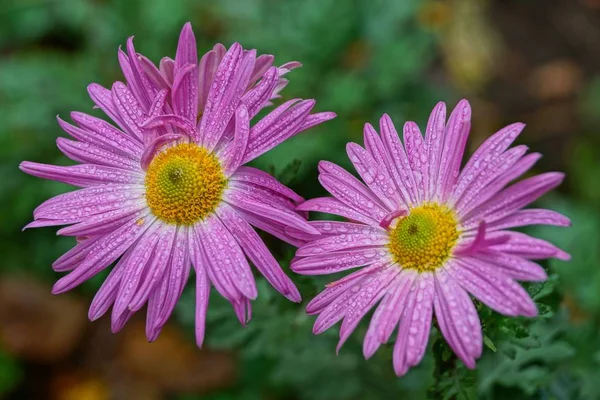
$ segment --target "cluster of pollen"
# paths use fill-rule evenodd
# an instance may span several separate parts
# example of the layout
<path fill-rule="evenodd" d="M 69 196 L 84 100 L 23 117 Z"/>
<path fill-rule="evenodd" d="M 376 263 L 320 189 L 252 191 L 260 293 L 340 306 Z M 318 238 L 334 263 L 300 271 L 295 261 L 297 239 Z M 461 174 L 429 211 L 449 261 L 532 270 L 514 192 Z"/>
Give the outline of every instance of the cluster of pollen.
<path fill-rule="evenodd" d="M 410 210 L 410 214 L 406 217 L 400 218 L 390 232 L 390 239 L 389 248 L 394 260 L 404 268 L 413 269 L 420 272 L 433 271 L 443 265 L 450 256 L 451 252 L 459 237 L 458 223 L 452 210 L 445 206 L 434 203 L 426 203 Z"/>
<path fill-rule="evenodd" d="M 155 156 L 148 168 L 145 183 L 147 204 L 157 217 L 166 222 L 176 224 L 190 225 L 214 212 L 221 200 L 227 181 L 217 158 L 201 146 L 186 143 L 170 147 Z"/>

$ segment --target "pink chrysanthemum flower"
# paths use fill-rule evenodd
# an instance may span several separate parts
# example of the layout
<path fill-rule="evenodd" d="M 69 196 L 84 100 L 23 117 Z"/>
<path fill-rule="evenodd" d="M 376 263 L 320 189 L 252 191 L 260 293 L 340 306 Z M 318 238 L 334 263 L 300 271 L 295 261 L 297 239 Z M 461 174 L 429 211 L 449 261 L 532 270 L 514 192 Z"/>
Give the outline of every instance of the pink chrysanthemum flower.
<path fill-rule="evenodd" d="M 119 127 L 78 111 L 71 114 L 78 127 L 59 119 L 60 126 L 77 140 L 57 139 L 59 150 L 80 165 L 60 166 L 23 162 L 20 169 L 34 176 L 68 183 L 83 188 L 51 199 L 36 208 L 30 227 L 66 225 L 58 234 L 78 237 L 78 244 L 53 264 L 55 271 L 71 271 L 54 285 L 54 294 L 68 291 L 118 261 L 92 302 L 89 312 L 90 319 L 96 320 L 112 306 L 112 331 L 118 331 L 135 312 L 148 303 L 147 334 L 149 340 L 155 340 L 171 313 L 187 281 L 192 263 L 196 272 L 196 337 L 198 345 L 203 343 L 205 318 L 211 284 L 232 304 L 238 318 L 243 323 L 250 319 L 250 300 L 256 298 L 257 290 L 247 257 L 275 288 L 292 301 L 300 301 L 300 295 L 293 283 L 284 273 L 251 225 L 295 244 L 301 243 L 284 233 L 287 226 L 307 232 L 316 232 L 294 208 L 302 198 L 266 173 L 243 165 L 297 133 L 334 117 L 332 113 L 309 114 L 315 103 L 312 99 L 287 101 L 251 127 L 250 121 L 274 97 L 285 82 L 280 79 L 295 63 L 279 68 L 271 66 L 272 56 L 257 57 L 254 50 L 245 51 L 237 42 L 226 52 L 218 45 L 198 62 L 194 34 L 187 23 L 181 33 L 175 60 L 162 59 L 160 71 L 134 50 L 131 38 L 127 44 L 128 55 L 119 51 L 119 59 L 128 84 L 117 82 L 109 90 L 95 84 L 88 86 L 91 98 Z"/>
<path fill-rule="evenodd" d="M 423 359 L 434 313 L 441 331 L 455 353 L 471 369 L 482 352 L 482 334 L 477 312 L 469 293 L 497 312 L 512 316 L 536 316 L 536 305 L 516 280 L 541 281 L 547 278 L 542 267 L 530 260 L 552 257 L 567 260 L 570 256 L 548 242 L 506 229 L 535 224 L 569 226 L 569 219 L 553 211 L 522 208 L 561 183 L 564 174 L 552 172 L 528 178 L 505 188 L 507 184 L 524 174 L 541 156 L 536 153 L 526 155 L 526 146 L 509 147 L 525 125 L 517 123 L 502 129 L 481 145 L 461 171 L 461 163 L 470 127 L 470 105 L 463 99 L 445 124 L 446 111 L 444 103 L 439 103 L 432 112 L 424 139 L 414 121 L 405 124 L 403 146 L 389 117 L 385 114 L 380 121 L 381 137 L 369 123 L 364 130 L 365 149 L 353 143 L 347 145 L 348 155 L 366 186 L 345 170 L 329 162 L 320 162 L 320 183 L 335 197 L 308 200 L 297 208 L 303 211 L 316 211 L 339 215 L 353 222 L 311 221 L 311 225 L 320 232 L 320 237 L 290 228 L 289 233 L 309 242 L 298 249 L 292 268 L 297 273 L 309 275 L 329 274 L 357 267 L 363 268 L 331 284 L 306 306 L 308 314 L 319 314 L 313 330 L 317 335 L 342 320 L 338 350 L 368 311 L 377 305 L 364 341 L 363 351 L 366 358 L 371 357 L 381 344 L 388 341 L 395 327 L 399 325 L 393 356 L 395 373 L 400 376 Z"/>

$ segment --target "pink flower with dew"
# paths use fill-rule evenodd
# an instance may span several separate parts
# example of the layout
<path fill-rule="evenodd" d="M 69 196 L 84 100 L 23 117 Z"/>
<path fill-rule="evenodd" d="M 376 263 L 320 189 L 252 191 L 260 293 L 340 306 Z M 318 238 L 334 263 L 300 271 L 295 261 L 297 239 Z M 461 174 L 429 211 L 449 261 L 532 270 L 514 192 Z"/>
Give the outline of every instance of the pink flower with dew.
<path fill-rule="evenodd" d="M 318 233 L 294 207 L 304 199 L 266 173 L 243 165 L 297 133 L 334 117 L 333 113 L 310 114 L 315 101 L 295 99 L 285 102 L 255 124 L 250 121 L 275 97 L 283 83 L 281 76 L 298 63 L 277 68 L 272 66 L 273 56 L 256 56 L 255 50 L 244 50 L 236 43 L 227 51 L 219 44 L 198 61 L 195 39 L 190 24 L 186 24 L 181 33 L 175 60 L 162 59 L 159 70 L 147 59 L 135 52 L 131 38 L 127 43 L 127 54 L 119 50 L 119 58 L 127 83 L 115 82 L 110 91 L 94 83 L 88 87 L 91 98 L 120 128 L 84 113 L 74 112 L 70 115 L 77 125 L 58 119 L 60 126 L 77 140 L 57 139 L 58 148 L 79 165 L 61 167 L 24 161 L 19 168 L 29 174 L 70 184 L 83 188 L 48 200 L 34 211 L 34 221 L 26 227 L 67 225 L 57 233 L 78 238 L 78 244 L 52 264 L 57 272 L 70 272 L 54 285 L 53 294 L 68 291 L 117 262 L 93 300 L 89 312 L 90 320 L 99 319 L 112 305 L 112 331 L 118 332 L 135 312 L 148 303 L 146 333 L 149 340 L 155 340 L 172 312 L 188 279 L 192 264 L 196 273 L 196 340 L 200 347 L 204 339 L 205 319 L 211 284 L 231 303 L 240 322 L 245 324 L 251 317 L 250 300 L 257 298 L 257 289 L 248 261 L 252 262 L 271 284 L 288 299 L 297 302 L 302 298 L 294 284 L 284 273 L 252 226 L 261 229 L 295 245 L 303 243 L 284 232 L 287 226 L 312 235 Z"/>
<path fill-rule="evenodd" d="M 329 285 L 308 304 L 307 313 L 318 314 L 313 331 L 317 335 L 342 320 L 338 351 L 366 313 L 376 307 L 363 343 L 364 357 L 370 358 L 380 345 L 388 341 L 395 328 L 399 326 L 393 353 L 394 370 L 399 377 L 421 361 L 425 351 L 434 314 L 443 335 L 455 353 L 471 369 L 482 352 L 482 332 L 477 312 L 469 294 L 499 313 L 511 316 L 534 316 L 538 313 L 534 302 L 516 281 L 544 281 L 547 277 L 544 269 L 533 261 L 550 257 L 566 260 L 571 256 L 548 242 L 508 229 L 533 224 L 569 226 L 571 221 L 552 210 L 521 209 L 561 183 L 565 175 L 554 172 L 534 176 L 505 187 L 530 169 L 540 157 L 539 153 L 526 154 L 527 146 L 509 147 L 525 126 L 519 122 L 503 128 L 479 147 L 461 171 L 461 163 L 470 127 L 471 110 L 468 101 L 462 100 L 452 113 L 447 124 L 445 103 L 439 103 L 431 114 L 424 138 L 414 122 L 404 124 L 402 144 L 390 118 L 385 114 L 380 121 L 380 136 L 369 123 L 364 128 L 365 149 L 354 143 L 347 144 L 348 156 L 365 184 L 337 165 L 323 161 L 319 166 L 321 184 L 333 197 L 310 199 L 297 208 L 302 211 L 316 211 L 339 215 L 352 222 L 318 221 L 309 222 L 321 235 L 314 235 L 292 227 L 287 231 L 299 239 L 310 241 L 298 249 L 291 269 L 300 274 L 315 275 L 335 273 L 356 267 L 360 269 Z"/>

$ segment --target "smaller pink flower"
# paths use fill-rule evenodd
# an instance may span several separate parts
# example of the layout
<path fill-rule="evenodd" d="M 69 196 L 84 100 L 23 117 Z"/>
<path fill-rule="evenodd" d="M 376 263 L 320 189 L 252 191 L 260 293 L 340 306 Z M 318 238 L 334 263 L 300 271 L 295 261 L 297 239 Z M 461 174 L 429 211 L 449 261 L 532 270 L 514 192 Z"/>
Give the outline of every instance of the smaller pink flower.
<path fill-rule="evenodd" d="M 530 169 L 540 157 L 538 153 L 526 154 L 527 146 L 509 147 L 525 126 L 517 123 L 500 130 L 479 147 L 461 171 L 461 163 L 470 127 L 471 110 L 468 101 L 462 100 L 452 113 L 447 124 L 445 103 L 439 103 L 431 114 L 424 138 L 414 122 L 404 124 L 404 141 L 403 145 L 388 115 L 380 119 L 380 136 L 369 123 L 365 125 L 364 136 L 365 148 L 353 143 L 347 145 L 348 156 L 365 184 L 337 165 L 324 161 L 319 164 L 319 181 L 333 197 L 311 199 L 300 205 L 297 210 L 326 212 L 344 217 L 351 222 L 313 221 L 309 223 L 321 234 L 316 236 L 290 227 L 287 232 L 309 242 L 298 249 L 292 268 L 296 273 L 308 275 L 330 274 L 358 267 L 358 270 L 331 284 L 308 304 L 307 313 L 318 315 L 312 332 L 319 334 L 342 320 L 338 351 L 367 312 L 376 307 L 363 344 L 364 357 L 368 358 L 398 330 L 393 356 L 395 373 L 400 376 L 419 363 L 424 355 L 434 314 L 443 335 L 456 354 L 471 369 L 482 352 L 482 332 L 477 312 L 469 294 L 499 313 L 511 316 L 535 316 L 538 310 L 529 295 L 516 281 L 542 281 L 547 278 L 544 269 L 533 261 L 551 257 L 567 261 L 571 256 L 548 242 L 507 229 L 536 224 L 570 226 L 570 220 L 552 210 L 521 209 L 561 183 L 565 175 L 553 172 L 531 177 L 505 187 Z"/>

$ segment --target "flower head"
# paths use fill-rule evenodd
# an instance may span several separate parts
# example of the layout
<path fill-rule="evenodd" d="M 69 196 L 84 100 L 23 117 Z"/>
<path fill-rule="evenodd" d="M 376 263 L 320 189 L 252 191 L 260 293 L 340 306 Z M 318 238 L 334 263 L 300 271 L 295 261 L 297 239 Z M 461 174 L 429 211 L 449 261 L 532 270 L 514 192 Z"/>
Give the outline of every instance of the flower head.
<path fill-rule="evenodd" d="M 335 273 L 356 267 L 360 269 L 331 284 L 308 304 L 307 312 L 319 315 L 312 330 L 318 334 L 342 320 L 338 350 L 368 311 L 376 307 L 364 340 L 363 353 L 369 359 L 399 325 L 393 356 L 395 373 L 400 376 L 423 359 L 434 313 L 441 331 L 455 353 L 471 369 L 482 352 L 482 332 L 477 312 L 469 294 L 499 313 L 511 316 L 536 316 L 536 306 L 527 293 L 516 281 L 541 281 L 547 279 L 544 269 L 531 260 L 553 257 L 568 261 L 569 255 L 547 242 L 507 229 L 534 224 L 569 226 L 569 219 L 553 211 L 522 208 L 561 183 L 564 176 L 560 173 L 546 173 L 506 186 L 531 168 L 540 155 L 536 153 L 526 155 L 526 146 L 509 147 L 523 129 L 524 124 L 513 124 L 497 132 L 478 148 L 461 172 L 460 167 L 470 126 L 470 105 L 463 99 L 452 113 L 447 124 L 445 104 L 439 103 L 432 112 L 424 138 L 414 122 L 405 123 L 402 144 L 389 117 L 385 114 L 380 121 L 381 136 L 367 123 L 364 132 L 365 149 L 353 143 L 347 145 L 348 156 L 365 184 L 335 164 L 320 162 L 320 183 L 334 196 L 309 200 L 297 207 L 303 211 L 318 211 L 342 216 L 352 222 L 312 221 L 310 225 L 321 233 L 317 236 L 289 227 L 290 234 L 309 242 L 298 249 L 292 268 L 297 273 L 311 275 Z"/>
<path fill-rule="evenodd" d="M 71 114 L 76 126 L 59 119 L 60 126 L 77 140 L 57 139 L 57 145 L 64 154 L 80 164 L 72 166 L 60 166 L 23 162 L 20 169 L 34 176 L 64 182 L 82 188 L 48 200 L 36 209 L 31 227 L 67 225 L 57 233 L 77 237 L 78 244 L 52 264 L 55 271 L 70 272 L 54 285 L 54 294 L 68 291 L 117 262 L 94 299 L 89 311 L 89 319 L 96 320 L 112 306 L 112 330 L 118 332 L 135 312 L 148 303 L 147 334 L 149 340 L 154 340 L 169 317 L 187 281 L 192 264 L 196 272 L 196 334 L 198 346 L 203 342 L 205 316 L 211 284 L 231 302 L 240 321 L 244 323 L 250 319 L 250 300 L 256 298 L 257 291 L 248 260 L 252 262 L 273 286 L 291 301 L 300 301 L 300 295 L 293 283 L 283 272 L 252 226 L 256 227 L 294 244 L 303 243 L 284 232 L 287 226 L 309 233 L 316 232 L 294 208 L 302 198 L 266 173 L 243 165 L 295 134 L 334 117 L 333 113 L 310 114 L 315 101 L 295 99 L 285 102 L 254 125 L 251 121 L 261 109 L 268 105 L 285 83 L 282 76 L 299 63 L 278 67 L 272 66 L 273 56 L 256 56 L 255 50 L 244 50 L 235 42 L 228 51 L 220 44 L 198 60 L 195 39 L 190 25 L 186 24 L 182 30 L 175 59 L 162 58 L 159 69 L 134 50 L 131 38 L 127 43 L 127 53 L 119 50 L 119 60 L 127 82 L 114 82 L 111 91 L 93 83 L 88 89 L 92 99 L 119 127 L 78 111 Z"/>

